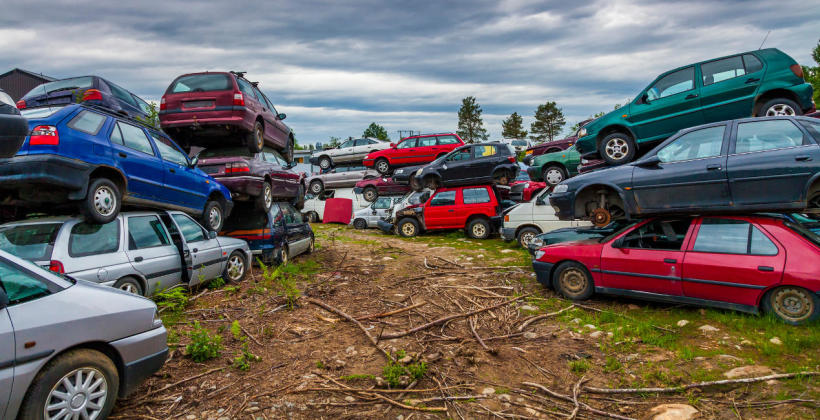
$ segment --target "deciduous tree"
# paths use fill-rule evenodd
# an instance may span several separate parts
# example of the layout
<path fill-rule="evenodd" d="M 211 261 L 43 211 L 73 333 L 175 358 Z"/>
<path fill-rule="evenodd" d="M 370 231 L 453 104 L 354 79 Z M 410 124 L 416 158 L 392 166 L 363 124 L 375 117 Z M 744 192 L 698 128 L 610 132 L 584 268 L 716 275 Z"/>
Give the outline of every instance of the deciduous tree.
<path fill-rule="evenodd" d="M 374 122 L 373 122 L 363 131 L 362 137 L 374 138 L 386 141 L 390 139 L 386 129 L 382 126 Z"/>

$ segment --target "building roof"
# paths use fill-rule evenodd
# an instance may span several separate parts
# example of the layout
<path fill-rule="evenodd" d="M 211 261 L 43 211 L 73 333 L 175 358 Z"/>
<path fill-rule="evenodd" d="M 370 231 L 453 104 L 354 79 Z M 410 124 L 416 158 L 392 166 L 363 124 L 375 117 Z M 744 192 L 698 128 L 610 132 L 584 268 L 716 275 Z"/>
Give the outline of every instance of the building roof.
<path fill-rule="evenodd" d="M 15 68 L 5 73 L 0 74 L 0 78 L 5 77 L 15 72 L 19 72 L 33 77 L 42 79 L 47 82 L 58 80 L 57 79 L 47 76 L 22 69 L 18 68 Z"/>

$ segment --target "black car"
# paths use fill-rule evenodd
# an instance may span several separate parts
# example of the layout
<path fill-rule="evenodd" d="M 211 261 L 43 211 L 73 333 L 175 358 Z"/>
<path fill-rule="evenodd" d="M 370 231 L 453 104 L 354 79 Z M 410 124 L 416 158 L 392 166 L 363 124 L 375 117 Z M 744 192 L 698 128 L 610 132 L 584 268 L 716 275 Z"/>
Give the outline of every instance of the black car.
<path fill-rule="evenodd" d="M 489 184 L 507 185 L 518 176 L 519 170 L 514 153 L 507 144 L 496 142 L 472 144 L 459 147 L 447 154 L 422 167 L 413 174 L 409 180 L 411 187 L 416 191 L 420 191 L 424 188 L 435 189 L 442 186 L 450 187 L 455 186 Z"/>
<path fill-rule="evenodd" d="M 394 182 L 398 184 L 406 184 L 410 183 L 411 179 L 416 173 L 419 169 L 429 164 L 424 164 L 422 165 L 408 166 L 396 169 L 393 173 L 392 177 Z"/>
<path fill-rule="evenodd" d="M 610 235 L 636 223 L 619 220 L 613 222 L 608 225 L 601 227 L 590 226 L 561 228 L 557 229 L 537 235 L 528 243 L 527 247 L 530 254 L 534 256 L 536 251 L 545 246 L 560 243 L 593 239 L 599 239 Z"/>
<path fill-rule="evenodd" d="M 698 126 L 681 131 L 657 146 L 637 161 L 622 166 L 580 175 L 558 184 L 549 198 L 560 220 L 589 219 L 597 226 L 608 225 L 612 219 L 643 217 L 652 215 L 682 213 L 719 213 L 745 211 L 789 211 L 820 213 L 820 120 L 803 117 L 765 117 L 734 120 Z"/>
<path fill-rule="evenodd" d="M 0 89 L 0 158 L 8 158 L 14 156 L 19 150 L 28 134 L 28 124 L 26 119 L 22 117 L 13 100 L 7 93 Z"/>
<path fill-rule="evenodd" d="M 17 108 L 23 109 L 57 105 L 66 105 L 71 103 L 86 102 L 104 107 L 118 113 L 147 122 L 151 113 L 151 108 L 149 104 L 137 96 L 123 88 L 109 81 L 98 76 L 80 76 L 41 84 L 30 91 L 17 102 Z"/>

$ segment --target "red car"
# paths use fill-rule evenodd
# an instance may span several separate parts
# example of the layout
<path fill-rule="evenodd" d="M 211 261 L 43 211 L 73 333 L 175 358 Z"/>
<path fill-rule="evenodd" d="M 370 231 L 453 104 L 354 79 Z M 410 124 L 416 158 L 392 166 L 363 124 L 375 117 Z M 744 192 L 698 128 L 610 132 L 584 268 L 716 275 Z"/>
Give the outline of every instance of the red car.
<path fill-rule="evenodd" d="M 283 152 L 289 163 L 293 159 L 294 136 L 291 130 L 283 121 L 287 115 L 277 112 L 270 100 L 257 88 L 256 84 L 244 79 L 244 72 L 207 72 L 187 74 L 177 77 L 170 85 L 161 99 L 159 115 L 161 127 L 187 150 L 191 145 L 204 146 L 215 144 L 223 147 L 225 135 L 239 139 L 252 153 L 258 153 L 266 145 Z"/>
<path fill-rule="evenodd" d="M 538 281 L 572 300 L 588 299 L 595 292 L 658 301 L 717 307 L 753 313 L 760 311 L 773 313 L 787 323 L 796 325 L 820 319 L 820 237 L 803 226 L 783 218 L 764 216 L 706 216 L 654 218 L 635 224 L 604 238 L 551 245 L 537 251 L 533 263 Z"/>
<path fill-rule="evenodd" d="M 396 230 L 401 236 L 408 237 L 416 236 L 423 230 L 465 229 L 467 236 L 476 239 L 485 239 L 501 225 L 501 206 L 491 185 L 440 188 L 425 202 L 407 207 L 396 212 Z"/>
<path fill-rule="evenodd" d="M 510 199 L 516 202 L 528 202 L 533 198 L 535 194 L 547 187 L 545 182 L 527 181 L 515 181 L 510 184 Z"/>
<path fill-rule="evenodd" d="M 358 194 L 362 194 L 364 199 L 369 202 L 374 202 L 380 195 L 401 195 L 411 191 L 410 185 L 404 184 L 399 184 L 395 182 L 393 178 L 379 177 L 374 178 L 370 178 L 359 181 L 355 184 L 354 193 Z"/>
<path fill-rule="evenodd" d="M 394 168 L 399 167 L 424 164 L 431 162 L 436 159 L 465 144 L 457 134 L 452 133 L 428 134 L 403 138 L 398 144 L 391 144 L 390 148 L 369 153 L 363 160 L 364 167 L 375 167 L 378 172 L 384 175 L 391 173 Z"/>

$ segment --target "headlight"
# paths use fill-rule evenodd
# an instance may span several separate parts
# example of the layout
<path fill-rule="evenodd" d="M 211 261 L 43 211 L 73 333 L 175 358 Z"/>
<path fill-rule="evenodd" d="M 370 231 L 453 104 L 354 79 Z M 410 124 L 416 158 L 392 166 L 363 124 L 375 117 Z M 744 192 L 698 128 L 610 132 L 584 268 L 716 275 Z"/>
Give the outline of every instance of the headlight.
<path fill-rule="evenodd" d="M 527 155 L 529 155 L 533 153 L 533 150 L 528 150 L 524 153 Z"/>
<path fill-rule="evenodd" d="M 579 138 L 583 137 L 587 135 L 587 129 L 585 128 L 581 128 L 578 132 L 577 137 Z"/>
<path fill-rule="evenodd" d="M 164 324 L 163 323 L 156 310 L 155 308 L 153 315 L 152 327 L 155 329 L 160 327 Z"/>
<path fill-rule="evenodd" d="M 416 173 L 416 175 L 420 175 L 422 172 L 423 168 L 419 168 Z"/>
<path fill-rule="evenodd" d="M 404 171 L 403 169 L 400 169 L 396 170 L 396 172 L 397 174 L 405 172 Z"/>
<path fill-rule="evenodd" d="M 585 159 L 581 159 L 581 164 L 583 165 L 587 165 L 589 162 L 589 160 Z"/>
<path fill-rule="evenodd" d="M 546 253 L 545 251 L 539 250 L 535 252 L 535 259 L 537 260 L 543 257 Z"/>
<path fill-rule="evenodd" d="M 560 184 L 556 186 L 555 186 L 552 192 L 555 193 L 563 193 L 568 191 L 568 185 L 564 184 Z"/>
<path fill-rule="evenodd" d="M 539 248 L 545 246 L 543 239 L 536 237 L 535 236 L 529 243 L 530 246 L 537 247 Z"/>

